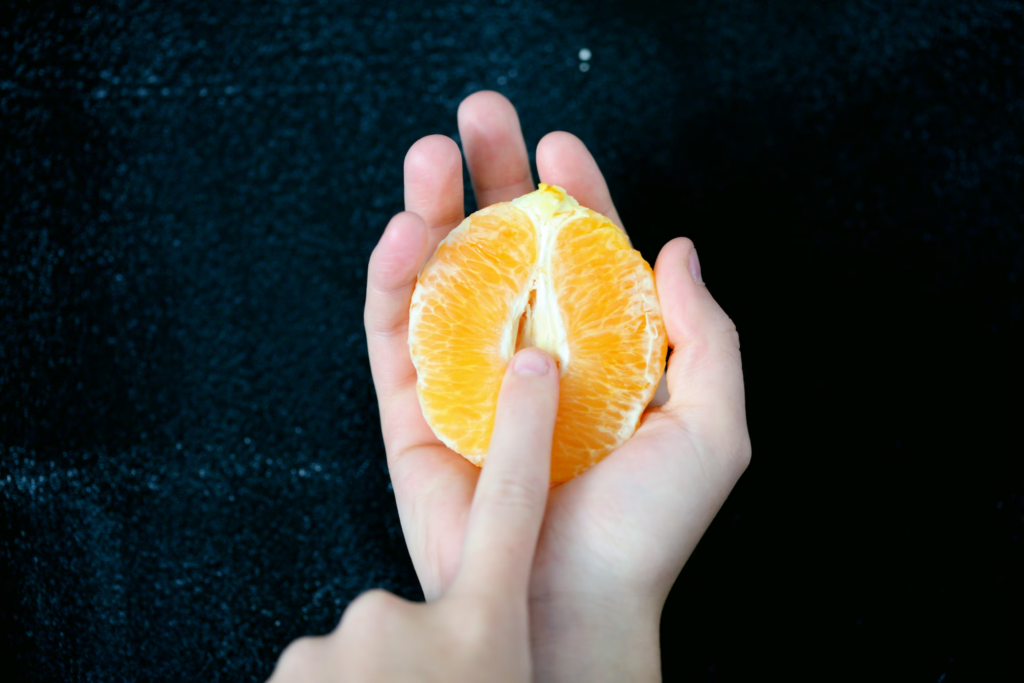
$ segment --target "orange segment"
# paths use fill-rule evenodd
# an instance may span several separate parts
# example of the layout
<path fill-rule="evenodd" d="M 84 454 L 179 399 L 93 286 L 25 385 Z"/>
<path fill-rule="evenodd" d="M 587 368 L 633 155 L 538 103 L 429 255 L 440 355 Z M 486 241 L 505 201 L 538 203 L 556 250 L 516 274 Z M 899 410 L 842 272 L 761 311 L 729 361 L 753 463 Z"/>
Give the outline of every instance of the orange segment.
<path fill-rule="evenodd" d="M 442 243 L 419 276 L 410 318 L 417 342 L 412 351 L 418 374 L 418 392 L 421 405 L 433 429 L 446 444 L 480 465 L 489 445 L 498 393 L 508 360 L 502 350 L 511 320 L 517 322 L 523 311 L 518 301 L 530 278 L 537 255 L 536 230 L 526 214 L 509 204 L 498 204 L 471 215 L 467 227 Z"/>
<path fill-rule="evenodd" d="M 417 391 L 426 420 L 440 440 L 478 466 L 484 463 L 493 427 L 497 398 L 506 366 L 518 348 L 535 345 L 554 355 L 560 371 L 560 401 L 553 442 L 551 482 L 565 482 L 604 458 L 632 435 L 664 369 L 667 344 L 651 268 L 633 248 L 624 232 L 604 216 L 580 206 L 560 188 L 541 184 L 539 190 L 507 203 L 496 204 L 470 216 L 445 239 L 420 273 L 410 308 L 409 345 L 417 376 Z"/>
<path fill-rule="evenodd" d="M 630 245 L 624 233 L 605 217 L 592 211 L 589 216 L 573 220 L 560 229 L 552 261 L 555 286 L 560 295 L 559 305 L 567 325 L 571 361 L 561 377 L 559 409 L 552 450 L 560 455 L 552 463 L 552 481 L 565 481 L 584 471 L 631 436 L 660 379 L 667 349 L 650 266 Z"/>

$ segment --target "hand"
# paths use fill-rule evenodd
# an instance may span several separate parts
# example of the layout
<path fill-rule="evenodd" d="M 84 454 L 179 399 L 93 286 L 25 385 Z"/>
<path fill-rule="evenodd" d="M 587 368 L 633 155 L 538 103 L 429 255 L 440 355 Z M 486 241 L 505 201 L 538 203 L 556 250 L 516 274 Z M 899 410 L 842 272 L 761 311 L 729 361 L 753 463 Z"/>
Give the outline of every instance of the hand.
<path fill-rule="evenodd" d="M 672 354 L 667 369 L 668 403 L 648 409 L 637 432 L 626 444 L 585 473 L 551 491 L 530 580 L 530 619 L 534 661 L 539 680 L 650 680 L 659 677 L 658 633 L 661 609 L 675 578 L 750 460 L 738 337 L 734 326 L 702 283 L 696 253 L 690 240 L 678 238 L 664 246 L 655 265 L 656 281 Z M 407 345 L 408 308 L 417 273 L 442 238 L 464 218 L 461 159 L 457 144 L 445 136 L 428 136 L 414 144 L 405 158 L 405 212 L 391 221 L 370 259 L 365 316 L 370 361 L 380 408 L 383 435 L 399 513 L 412 560 L 428 601 L 443 595 L 458 570 L 478 469 L 440 443 L 423 418 L 415 390 L 416 376 Z M 535 189 L 515 108 L 498 93 L 482 92 L 468 97 L 458 109 L 459 130 L 479 207 L 511 199 Z M 541 181 L 561 186 L 578 201 L 621 224 L 602 175 L 583 143 L 567 132 L 545 135 L 536 151 Z"/>
<path fill-rule="evenodd" d="M 327 637 L 299 639 L 285 649 L 270 683 L 347 681 L 362 682 L 441 681 L 456 683 L 481 681 L 524 682 L 532 681 L 528 615 L 529 576 L 548 492 L 552 438 L 558 403 L 558 373 L 552 358 L 539 349 L 526 349 L 516 354 L 503 379 L 489 455 L 478 481 L 468 517 L 459 570 L 442 598 L 425 604 L 410 603 L 382 590 L 366 592 L 348 607 L 337 630 Z"/>

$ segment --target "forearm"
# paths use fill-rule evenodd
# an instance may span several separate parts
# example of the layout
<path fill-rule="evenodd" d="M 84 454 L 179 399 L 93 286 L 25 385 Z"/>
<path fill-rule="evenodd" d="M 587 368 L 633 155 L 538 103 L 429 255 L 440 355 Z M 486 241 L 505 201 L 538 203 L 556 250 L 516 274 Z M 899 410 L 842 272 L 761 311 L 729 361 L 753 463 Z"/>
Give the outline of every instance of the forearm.
<path fill-rule="evenodd" d="M 661 681 L 661 669 L 659 639 L 660 607 L 634 605 L 612 606 L 599 601 L 578 600 L 531 602 L 531 649 L 535 681 L 546 683 L 585 681 L 592 683 L 630 682 L 647 683 Z"/>

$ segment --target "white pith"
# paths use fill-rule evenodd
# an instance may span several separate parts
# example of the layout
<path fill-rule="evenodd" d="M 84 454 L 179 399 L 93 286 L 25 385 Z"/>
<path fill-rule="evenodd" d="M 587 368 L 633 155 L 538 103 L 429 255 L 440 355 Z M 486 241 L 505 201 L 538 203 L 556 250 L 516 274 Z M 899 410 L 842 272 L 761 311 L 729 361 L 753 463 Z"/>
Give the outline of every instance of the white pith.
<path fill-rule="evenodd" d="M 567 368 L 570 361 L 570 352 L 567 332 L 559 307 L 550 267 L 557 233 L 567 221 L 586 212 L 576 200 L 563 193 L 537 191 L 515 199 L 511 203 L 529 216 L 535 227 L 538 240 L 537 260 L 531 281 L 513 308 L 513 319 L 507 323 L 501 346 L 502 359 L 508 362 L 516 352 L 520 318 L 526 309 L 530 293 L 536 292 L 534 304 L 530 312 L 525 339 L 518 339 L 518 346 L 522 348 L 532 346 L 540 348 L 555 357 L 562 372 Z"/>

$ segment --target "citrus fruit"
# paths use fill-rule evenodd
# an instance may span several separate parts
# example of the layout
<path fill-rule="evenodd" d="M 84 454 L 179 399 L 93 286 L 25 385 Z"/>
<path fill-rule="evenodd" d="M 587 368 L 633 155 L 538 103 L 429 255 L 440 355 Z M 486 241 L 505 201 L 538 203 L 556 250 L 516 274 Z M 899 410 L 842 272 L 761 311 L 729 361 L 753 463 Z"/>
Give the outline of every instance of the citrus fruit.
<path fill-rule="evenodd" d="M 551 483 L 568 481 L 605 457 L 632 436 L 665 368 L 667 341 L 651 267 L 631 245 L 625 232 L 605 216 L 584 207 L 557 186 L 539 184 L 539 189 L 509 202 L 498 203 L 471 214 L 443 240 L 419 274 L 410 305 L 409 346 L 417 374 L 417 392 L 425 419 L 441 442 L 480 467 L 485 460 L 493 428 L 499 390 L 508 363 L 518 349 L 535 345 L 553 355 L 560 373 L 560 396 L 552 447 Z"/>

